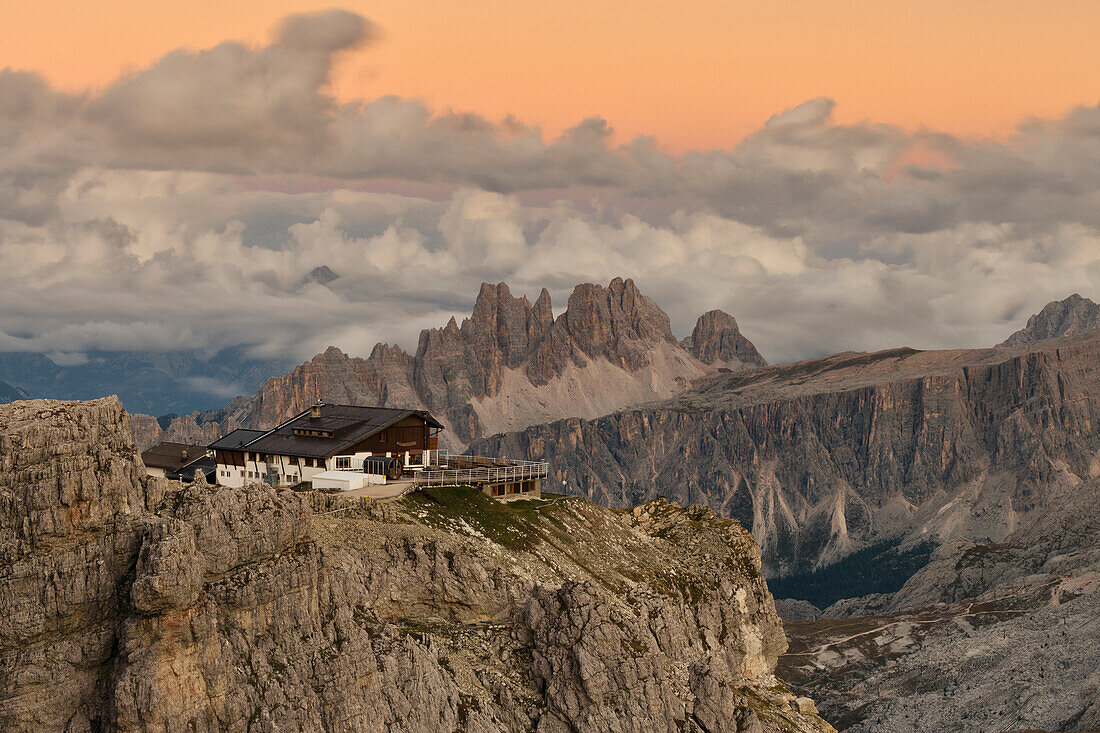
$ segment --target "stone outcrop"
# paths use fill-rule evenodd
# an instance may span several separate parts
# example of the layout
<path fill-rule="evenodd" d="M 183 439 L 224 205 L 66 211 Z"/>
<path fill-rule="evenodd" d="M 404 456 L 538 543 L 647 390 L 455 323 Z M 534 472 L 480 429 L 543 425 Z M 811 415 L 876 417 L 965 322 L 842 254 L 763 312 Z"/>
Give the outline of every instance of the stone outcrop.
<path fill-rule="evenodd" d="M 1014 333 L 999 345 L 1004 346 L 1020 346 L 1043 340 L 1081 333 L 1092 330 L 1100 329 L 1100 305 L 1076 293 L 1063 300 L 1051 302 L 1043 308 L 1041 312 L 1031 317 L 1024 328 Z"/>
<path fill-rule="evenodd" d="M 790 598 L 778 599 L 777 597 L 775 604 L 777 612 L 784 620 L 798 621 L 818 619 L 821 615 L 822 610 L 805 600 Z"/>
<path fill-rule="evenodd" d="M 40 400 L 14 403 L 0 408 L 0 615 L 5 621 L 0 627 L 0 728 L 11 730 L 86 731 L 99 728 L 106 716 L 104 697 L 119 635 L 117 622 L 129 602 L 127 582 L 142 542 L 137 522 L 161 501 L 166 484 L 145 477 L 140 461 L 135 460 L 128 419 L 116 399 L 78 405 Z"/>
<path fill-rule="evenodd" d="M 762 576 L 755 543 L 739 525 L 702 507 L 683 509 L 659 500 L 621 513 L 579 499 L 501 504 L 469 489 L 435 489 L 383 504 L 279 491 L 260 485 L 231 489 L 147 477 L 129 437 L 130 424 L 116 399 L 88 403 L 24 402 L 0 408 L 0 558 L 0 728 L 6 731 L 384 731 L 792 731 L 831 731 L 810 702 L 791 693 L 772 673 L 786 642 Z"/>
<path fill-rule="evenodd" d="M 544 289 L 533 304 L 525 297 L 514 297 L 506 284 L 482 285 L 470 318 L 421 332 L 415 355 L 388 344 L 378 344 L 367 358 L 352 357 L 333 347 L 283 376 L 271 378 L 251 399 L 239 399 L 221 412 L 177 418 L 166 428 L 156 431 L 152 420 L 144 417 L 136 425 L 135 439 L 144 447 L 158 440 L 197 440 L 238 427 L 271 427 L 304 409 L 315 400 L 429 410 L 449 428 L 442 436 L 448 448 L 462 448 L 475 438 L 569 416 L 593 418 L 636 403 L 667 398 L 715 368 L 740 369 L 762 365 L 764 360 L 740 333 L 733 318 L 714 310 L 700 319 L 690 347 L 684 347 L 673 337 L 668 316 L 630 280 L 615 279 L 607 286 L 581 284 L 571 294 L 566 311 L 555 319 L 549 292 Z"/>
<path fill-rule="evenodd" d="M 1033 514 L 1057 503 L 1052 497 L 1096 473 L 1100 442 L 1100 334 L 1093 332 L 1025 347 L 967 351 L 923 352 L 903 348 L 874 354 L 843 354 L 812 361 L 709 377 L 672 400 L 638 407 L 592 420 L 568 419 L 478 441 L 471 451 L 550 461 L 556 482 L 566 490 L 612 506 L 625 506 L 663 496 L 680 503 L 704 503 L 750 527 L 764 555 L 766 573 L 779 575 L 825 565 L 871 544 L 965 539 L 1001 541 Z"/>
<path fill-rule="evenodd" d="M 734 370 L 767 366 L 767 362 L 759 353 L 751 342 L 741 334 L 736 321 L 733 317 L 719 310 L 712 310 L 702 315 L 698 320 L 691 336 L 684 344 L 696 359 L 704 363 Z"/>

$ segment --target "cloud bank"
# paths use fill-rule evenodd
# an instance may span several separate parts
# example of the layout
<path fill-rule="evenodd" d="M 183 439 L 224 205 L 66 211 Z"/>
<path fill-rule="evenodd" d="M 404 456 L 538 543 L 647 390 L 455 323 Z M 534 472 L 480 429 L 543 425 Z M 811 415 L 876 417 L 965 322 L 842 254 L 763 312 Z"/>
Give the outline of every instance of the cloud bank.
<path fill-rule="evenodd" d="M 630 275 L 671 314 L 676 331 L 688 333 L 698 313 L 717 306 L 733 313 L 766 357 L 777 362 L 854 348 L 986 346 L 1000 341 L 1045 302 L 1073 293 L 1100 295 L 1100 107 L 1080 107 L 1057 119 L 1027 119 L 1005 143 L 872 124 L 837 125 L 830 99 L 813 99 L 777 114 L 735 148 L 668 156 L 652 138 L 615 144 L 607 121 L 591 117 L 552 141 L 518 120 L 432 110 L 420 101 L 387 96 L 341 105 L 326 90 L 334 58 L 372 41 L 376 31 L 368 20 L 343 10 L 287 17 L 263 48 L 228 42 L 204 51 L 178 50 L 98 91 L 77 95 L 60 92 L 30 71 L 0 70 L 0 350 L 78 355 L 88 349 L 164 350 L 252 345 L 258 353 L 306 358 L 329 344 L 363 354 L 379 339 L 413 346 L 417 330 L 467 312 L 480 282 L 503 280 L 531 295 L 546 285 L 560 306 L 575 283 Z M 325 265 L 339 277 L 318 283 L 308 274 Z"/>

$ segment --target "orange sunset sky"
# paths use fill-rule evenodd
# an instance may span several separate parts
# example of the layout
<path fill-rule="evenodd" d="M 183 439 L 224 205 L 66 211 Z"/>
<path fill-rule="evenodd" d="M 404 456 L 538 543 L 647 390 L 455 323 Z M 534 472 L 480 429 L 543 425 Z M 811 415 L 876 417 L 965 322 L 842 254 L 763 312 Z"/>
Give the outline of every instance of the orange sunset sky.
<path fill-rule="evenodd" d="M 600 115 L 614 125 L 620 141 L 648 133 L 672 151 L 731 146 L 777 112 L 819 95 L 835 98 L 840 123 L 865 119 L 968 135 L 1004 136 L 1026 116 L 1056 116 L 1077 104 L 1095 104 L 1100 98 L 1100 2 L 1093 0 L 706 0 L 606 2 L 573 0 L 538 3 L 510 0 L 348 0 L 340 3 L 299 0 L 96 0 L 4 0 L 0 34 L 0 67 L 37 70 L 66 91 L 106 85 L 123 72 L 144 66 L 176 47 L 205 48 L 226 40 L 264 44 L 275 21 L 289 13 L 337 5 L 361 13 L 377 24 L 381 37 L 369 47 L 346 55 L 339 66 L 333 89 L 340 99 L 370 98 L 386 94 L 422 98 L 435 108 L 477 112 L 496 120 L 510 114 L 553 135 L 587 116 Z"/>

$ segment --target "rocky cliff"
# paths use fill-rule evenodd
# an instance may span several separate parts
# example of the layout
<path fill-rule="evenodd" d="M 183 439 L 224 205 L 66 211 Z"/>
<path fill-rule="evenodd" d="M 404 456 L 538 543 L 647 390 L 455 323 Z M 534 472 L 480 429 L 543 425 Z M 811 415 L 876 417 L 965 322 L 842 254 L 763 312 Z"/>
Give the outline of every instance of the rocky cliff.
<path fill-rule="evenodd" d="M 570 416 L 593 418 L 639 402 L 670 397 L 696 378 L 721 368 L 744 369 L 766 364 L 729 315 L 714 310 L 700 318 L 691 338 L 682 345 L 673 337 L 668 316 L 630 280 L 615 279 L 607 286 L 580 284 L 570 296 L 567 309 L 555 319 L 549 293 L 544 289 L 533 304 L 525 297 L 514 297 L 506 284 L 482 285 L 470 318 L 421 332 L 415 355 L 394 346 L 379 343 L 367 358 L 352 357 L 333 347 L 283 376 L 270 379 L 251 399 L 238 399 L 224 411 L 175 419 L 169 426 L 154 425 L 154 420 L 143 417 L 134 436 L 142 447 L 164 439 L 191 441 L 240 427 L 271 427 L 320 399 L 331 402 L 428 409 L 449 428 L 442 437 L 451 448 L 461 448 L 477 437 Z"/>
<path fill-rule="evenodd" d="M 550 460 L 556 482 L 569 491 L 612 506 L 626 506 L 662 495 L 680 503 L 704 503 L 750 527 L 763 552 L 769 576 L 802 571 L 833 562 L 859 549 L 883 543 L 899 546 L 962 539 L 1001 541 L 1034 512 L 1045 509 L 1059 491 L 1100 473 L 1100 333 L 1094 332 L 1024 347 L 963 351 L 925 352 L 901 349 L 871 354 L 843 354 L 812 361 L 707 378 L 676 398 L 590 420 L 568 419 L 486 439 L 472 446 L 478 452 Z"/>
<path fill-rule="evenodd" d="M 829 731 L 809 699 L 795 697 L 771 673 L 786 644 L 762 575 L 754 541 L 738 524 L 701 507 L 682 509 L 658 500 L 628 511 L 613 511 L 576 498 L 501 504 L 467 489 L 438 489 L 379 504 L 281 492 L 259 485 L 234 490 L 147 478 L 131 441 L 129 421 L 116 399 L 88 403 L 22 402 L 0 408 L 0 610 L 0 728 L 6 731 L 411 731 Z"/>
<path fill-rule="evenodd" d="M 159 418 L 143 414 L 131 414 L 132 433 L 135 444 L 142 450 L 162 441 L 172 441 L 196 445 L 208 445 L 229 432 L 242 426 L 240 421 L 248 415 L 247 400 L 238 397 L 229 407 L 218 411 L 198 412 L 187 415 L 167 415 Z"/>
<path fill-rule="evenodd" d="M 1044 307 L 1041 312 L 1032 316 L 1024 328 L 1014 333 L 1000 345 L 1005 346 L 1020 346 L 1042 340 L 1081 333 L 1092 330 L 1100 329 L 1100 305 L 1076 293 L 1063 300 L 1051 302 Z"/>

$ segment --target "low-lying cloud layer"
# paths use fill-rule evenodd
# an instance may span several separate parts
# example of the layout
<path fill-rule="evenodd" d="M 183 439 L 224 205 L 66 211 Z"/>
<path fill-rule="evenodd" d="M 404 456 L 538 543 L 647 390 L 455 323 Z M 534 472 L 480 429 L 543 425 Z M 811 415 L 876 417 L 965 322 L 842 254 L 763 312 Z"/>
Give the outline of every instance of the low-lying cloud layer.
<path fill-rule="evenodd" d="M 284 19 L 265 48 L 228 43 L 200 52 L 179 50 L 99 91 L 77 96 L 60 92 L 32 72 L 0 72 L 0 351 L 36 351 L 71 360 L 87 349 L 164 350 L 254 344 L 260 353 L 307 357 L 330 343 L 363 354 L 379 339 L 413 347 L 417 330 L 467 311 L 481 281 L 508 281 L 518 293 L 549 287 L 559 307 L 575 283 L 630 275 L 672 315 L 675 329 L 686 334 L 699 312 L 718 306 L 736 315 L 744 330 L 770 360 L 790 360 L 845 349 L 970 346 L 996 344 L 1047 301 L 1073 293 L 1100 294 L 1100 106 L 1077 108 L 1058 120 L 1029 120 L 1004 144 L 873 124 L 835 125 L 830 99 L 814 99 L 778 114 L 735 148 L 670 157 L 650 138 L 615 145 L 607 122 L 592 117 L 551 142 L 522 122 L 431 110 L 419 101 L 386 97 L 340 105 L 325 90 L 334 57 L 373 38 L 370 21 L 339 10 Z M 308 275 L 323 265 L 339 276 L 328 283 Z"/>

